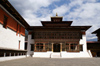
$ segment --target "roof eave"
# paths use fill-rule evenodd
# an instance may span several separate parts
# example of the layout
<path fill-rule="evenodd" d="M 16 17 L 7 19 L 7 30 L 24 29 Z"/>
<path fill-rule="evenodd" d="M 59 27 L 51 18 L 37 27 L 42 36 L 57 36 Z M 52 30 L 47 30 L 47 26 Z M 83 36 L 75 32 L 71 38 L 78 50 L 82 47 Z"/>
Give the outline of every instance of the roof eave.
<path fill-rule="evenodd" d="M 25 26 L 25 28 L 29 27 L 29 24 L 22 17 L 17 11 L 10 3 L 8 0 L 0 0 L 0 3 L 10 13 L 23 25 Z M 10 8 L 12 8 L 12 10 L 7 9 L 10 7 Z M 6 1 L 7 5 L 6 4 L 4 4 Z M 14 10 L 14 12 L 12 10 Z M 9 7 L 8 7 L 9 4 Z M 5 7 L 5 6 L 7 6 Z M 11 12 L 12 11 L 12 12 Z M 13 13 L 12 12 L 13 12 Z"/>

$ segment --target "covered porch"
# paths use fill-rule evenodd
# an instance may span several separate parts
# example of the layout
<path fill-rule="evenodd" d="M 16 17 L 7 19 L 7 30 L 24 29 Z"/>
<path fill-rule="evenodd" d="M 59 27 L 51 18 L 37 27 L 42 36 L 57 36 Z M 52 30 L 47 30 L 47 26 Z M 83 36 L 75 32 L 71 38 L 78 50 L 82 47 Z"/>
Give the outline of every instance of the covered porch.
<path fill-rule="evenodd" d="M 35 42 L 34 47 L 34 52 L 46 52 L 50 51 L 55 52 L 63 52 L 61 51 L 70 52 L 78 52 L 83 51 L 83 47 L 81 43 L 81 45 L 77 42 Z"/>

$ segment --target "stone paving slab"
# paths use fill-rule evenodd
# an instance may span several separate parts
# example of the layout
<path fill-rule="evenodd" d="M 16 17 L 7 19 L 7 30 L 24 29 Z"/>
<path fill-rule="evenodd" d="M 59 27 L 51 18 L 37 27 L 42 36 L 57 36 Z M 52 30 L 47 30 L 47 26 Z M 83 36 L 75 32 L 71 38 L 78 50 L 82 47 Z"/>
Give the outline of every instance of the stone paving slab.
<path fill-rule="evenodd" d="M 63 58 L 65 59 L 58 58 L 60 59 L 54 58 L 35 58 L 30 57 L 21 59 L 6 61 L 0 62 L 0 66 L 100 66 L 100 58 Z"/>

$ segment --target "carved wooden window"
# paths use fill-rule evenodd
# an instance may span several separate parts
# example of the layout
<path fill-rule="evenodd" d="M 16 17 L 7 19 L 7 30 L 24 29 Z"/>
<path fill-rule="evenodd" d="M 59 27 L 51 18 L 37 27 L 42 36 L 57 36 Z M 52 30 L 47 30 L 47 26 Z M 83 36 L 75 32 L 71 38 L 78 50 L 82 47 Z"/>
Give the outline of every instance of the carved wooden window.
<path fill-rule="evenodd" d="M 75 43 L 71 44 L 70 45 L 70 50 L 73 51 L 77 51 L 78 49 L 78 44 L 73 44 Z"/>
<path fill-rule="evenodd" d="M 69 45 L 70 44 L 66 43 L 66 51 L 69 51 Z"/>
<path fill-rule="evenodd" d="M 48 43 L 46 43 L 45 46 L 46 51 L 52 51 L 52 44 Z"/>
<path fill-rule="evenodd" d="M 80 32 L 34 32 L 34 35 L 35 39 L 81 39 L 82 37 L 82 36 Z"/>
<path fill-rule="evenodd" d="M 36 51 L 40 51 L 39 52 L 43 51 L 43 43 L 37 43 L 36 46 Z"/>
<path fill-rule="evenodd" d="M 79 44 L 73 43 L 66 43 L 66 51 L 71 52 L 75 52 L 79 51 Z"/>
<path fill-rule="evenodd" d="M 62 44 L 62 51 L 66 51 L 66 44 Z"/>
<path fill-rule="evenodd" d="M 7 23 L 8 17 L 4 15 L 3 26 L 5 28 L 7 28 Z"/>

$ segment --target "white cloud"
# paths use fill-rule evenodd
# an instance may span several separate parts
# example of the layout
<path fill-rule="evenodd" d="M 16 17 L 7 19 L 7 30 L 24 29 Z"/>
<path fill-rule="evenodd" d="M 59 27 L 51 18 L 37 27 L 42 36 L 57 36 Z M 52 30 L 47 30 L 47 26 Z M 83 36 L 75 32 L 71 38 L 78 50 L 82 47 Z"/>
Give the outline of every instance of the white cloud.
<path fill-rule="evenodd" d="M 61 1 L 59 0 L 19 0 L 21 1 L 15 0 L 9 0 L 13 5 L 25 19 L 31 26 L 41 26 L 41 22 L 39 21 L 46 21 L 50 20 L 50 16 L 55 16 L 56 13 L 59 13 L 57 14 L 64 17 L 64 20 L 70 20 L 74 22 L 71 24 L 76 26 L 79 25 L 88 25 L 92 26 L 87 32 L 87 39 L 90 40 L 88 39 L 92 39 L 96 38 L 96 36 L 91 34 L 91 32 L 92 32 L 97 29 L 100 28 L 99 26 L 100 24 L 100 5 L 99 1 L 97 4 L 97 0 L 70 0 L 70 3 L 65 3 L 61 5 L 58 8 L 58 6 L 56 3 L 55 6 L 51 6 L 54 7 L 56 6 L 56 8 L 52 9 L 47 8 L 51 5 L 52 5 L 52 3 Z"/>
<path fill-rule="evenodd" d="M 68 19 L 66 20 L 72 20 L 73 22 L 72 26 L 73 25 L 88 25 L 92 26 L 87 32 L 87 38 L 88 36 L 87 40 L 93 39 L 96 38 L 96 35 L 94 34 L 95 35 L 91 34 L 91 33 L 97 29 L 100 28 L 99 24 L 100 26 L 100 12 L 99 14 L 100 10 L 100 6 L 99 8 L 100 4 L 100 3 L 96 3 L 96 0 L 90 0 L 92 1 L 89 0 L 85 1 L 87 3 L 84 3 L 84 1 L 82 1 L 81 4 L 77 5 L 79 3 L 76 3 L 77 1 L 78 0 L 74 1 L 75 2 L 72 7 L 71 5 L 70 7 L 70 4 L 69 4 L 70 8 L 75 6 L 77 7 L 78 5 L 78 8 L 76 8 L 72 11 L 70 11 L 68 15 L 64 16 Z M 71 4 L 72 5 L 73 2 L 73 0 Z"/>
<path fill-rule="evenodd" d="M 69 7 L 66 7 L 68 6 L 64 4 L 64 5 L 61 6 L 56 8 L 53 10 L 53 14 L 59 13 L 57 14 L 62 15 L 63 15 L 67 12 L 69 11 Z"/>
<path fill-rule="evenodd" d="M 100 4 L 100 3 L 95 3 L 97 4 L 91 3 L 86 3 L 88 4 L 83 4 L 83 5 L 80 10 L 82 10 L 80 14 L 79 15 L 80 18 L 90 18 L 96 16 L 97 16 L 100 11 L 100 6 L 99 8 Z"/>
<path fill-rule="evenodd" d="M 29 9 L 33 11 L 34 12 L 35 12 L 39 9 L 41 8 L 39 7 L 47 7 L 54 2 L 58 1 L 60 0 L 19 0 L 21 1 L 15 0 L 9 0 L 15 7 L 23 9 Z"/>
<path fill-rule="evenodd" d="M 9 0 L 12 4 L 21 14 L 24 18 L 29 24 L 29 25 L 34 26 L 41 26 L 41 25 L 40 21 L 43 20 L 50 20 L 50 16 L 53 16 L 51 15 L 53 14 L 50 15 L 50 10 L 49 9 L 45 9 L 44 7 L 47 7 L 54 2 L 60 1 L 58 0 L 19 0 L 21 1 L 15 0 Z M 40 15 L 41 14 L 41 16 L 37 16 Z M 42 7 L 43 7 L 43 8 L 42 8 Z"/>
<path fill-rule="evenodd" d="M 71 2 L 69 5 L 69 7 L 73 7 L 77 5 L 79 6 L 80 5 L 83 3 L 83 0 L 70 0 Z"/>

